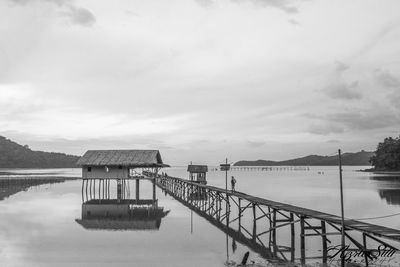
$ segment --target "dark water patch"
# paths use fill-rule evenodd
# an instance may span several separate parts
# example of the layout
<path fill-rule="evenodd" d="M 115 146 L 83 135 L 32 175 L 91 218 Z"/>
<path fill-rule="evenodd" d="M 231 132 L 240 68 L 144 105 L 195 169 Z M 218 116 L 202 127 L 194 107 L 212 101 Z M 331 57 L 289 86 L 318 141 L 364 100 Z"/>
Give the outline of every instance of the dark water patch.
<path fill-rule="evenodd" d="M 28 177 L 21 178 L 17 177 L 9 178 L 0 178 L 0 201 L 13 195 L 19 192 L 28 190 L 31 187 L 47 184 L 62 183 L 68 180 L 74 180 L 78 178 L 72 177 L 46 177 L 46 178 L 38 176 L 32 176 Z"/>
<path fill-rule="evenodd" d="M 400 205 L 400 189 L 383 189 L 379 190 L 379 196 L 386 201 L 387 204 L 394 205 Z"/>
<path fill-rule="evenodd" d="M 0 176 L 39 176 L 52 175 L 56 175 L 60 173 L 54 172 L 46 172 L 42 173 L 24 172 L 1 172 L 0 170 Z"/>
<path fill-rule="evenodd" d="M 374 176 L 370 177 L 370 179 L 375 181 L 377 185 L 377 191 L 381 199 L 385 200 L 388 205 L 400 205 L 400 176 L 394 176 L 396 175 L 390 176 L 385 175 L 383 176 Z"/>
<path fill-rule="evenodd" d="M 395 182 L 397 181 L 400 185 L 400 176 L 398 175 L 380 175 L 378 176 L 372 176 L 369 178 L 373 180 L 384 181 L 391 181 Z"/>

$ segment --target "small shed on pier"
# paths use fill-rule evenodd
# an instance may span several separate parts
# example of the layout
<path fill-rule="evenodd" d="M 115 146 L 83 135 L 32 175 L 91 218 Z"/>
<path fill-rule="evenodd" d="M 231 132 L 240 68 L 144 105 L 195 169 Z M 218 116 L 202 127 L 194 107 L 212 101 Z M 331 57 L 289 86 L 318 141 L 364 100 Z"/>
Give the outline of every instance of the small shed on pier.
<path fill-rule="evenodd" d="M 131 178 L 131 173 L 133 169 L 141 168 L 150 169 L 152 168 L 157 169 L 164 167 L 169 167 L 169 165 L 163 163 L 159 150 L 89 150 L 78 160 L 77 165 L 82 166 L 82 178 L 87 179 L 127 179 Z"/>
<path fill-rule="evenodd" d="M 208 171 L 208 166 L 206 165 L 197 165 L 189 164 L 187 170 L 189 173 L 189 179 L 192 181 L 197 182 L 201 184 L 207 184 L 206 178 L 206 174 Z"/>

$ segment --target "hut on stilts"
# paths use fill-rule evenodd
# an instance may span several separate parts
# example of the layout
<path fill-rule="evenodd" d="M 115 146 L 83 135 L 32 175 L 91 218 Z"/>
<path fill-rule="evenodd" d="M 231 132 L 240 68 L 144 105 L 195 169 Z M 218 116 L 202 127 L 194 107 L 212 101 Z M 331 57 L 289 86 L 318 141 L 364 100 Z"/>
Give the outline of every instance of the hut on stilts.
<path fill-rule="evenodd" d="M 207 185 L 206 174 L 208 171 L 208 166 L 206 165 L 197 165 L 189 164 L 187 170 L 189 173 L 189 180 L 192 182 L 204 185 Z M 196 191 L 192 190 L 193 191 L 191 195 L 192 199 L 202 199 L 207 197 L 206 194 L 205 190 L 201 189 L 203 188 L 193 187 L 198 189 Z"/>
<path fill-rule="evenodd" d="M 163 163 L 159 150 L 89 150 L 80 158 L 77 164 L 82 167 L 82 218 L 75 220 L 85 228 L 94 229 L 159 229 L 161 220 L 168 212 L 164 212 L 162 207 L 158 207 L 158 201 L 156 198 L 156 187 L 155 178 L 144 175 L 143 172 L 149 172 L 157 174 L 161 168 L 170 166 Z M 152 184 L 152 199 L 140 199 L 140 180 L 149 180 Z M 131 184 L 133 189 L 133 181 L 135 184 L 135 197 L 131 198 L 130 194 Z M 117 184 L 113 188 L 112 184 Z"/>

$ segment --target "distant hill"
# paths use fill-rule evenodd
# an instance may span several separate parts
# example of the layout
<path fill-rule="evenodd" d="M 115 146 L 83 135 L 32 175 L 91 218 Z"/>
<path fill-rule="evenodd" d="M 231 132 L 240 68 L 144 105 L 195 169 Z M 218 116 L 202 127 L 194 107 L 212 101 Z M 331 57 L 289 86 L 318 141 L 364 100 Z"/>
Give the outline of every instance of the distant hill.
<path fill-rule="evenodd" d="M 246 160 L 236 162 L 233 166 L 285 166 L 283 165 L 292 166 L 334 166 L 338 165 L 338 156 L 328 156 L 310 155 L 305 157 L 288 160 L 282 161 L 259 160 L 253 161 L 244 161 Z M 375 152 L 360 151 L 355 153 L 346 153 L 342 154 L 342 165 L 363 166 L 367 166 L 372 164 L 368 161 Z"/>
<path fill-rule="evenodd" d="M 65 168 L 76 167 L 76 163 L 79 158 L 78 156 L 68 155 L 61 153 L 46 152 L 40 151 L 35 151 L 31 150 L 27 145 L 23 146 L 12 141 L 0 135 L 0 168 Z"/>

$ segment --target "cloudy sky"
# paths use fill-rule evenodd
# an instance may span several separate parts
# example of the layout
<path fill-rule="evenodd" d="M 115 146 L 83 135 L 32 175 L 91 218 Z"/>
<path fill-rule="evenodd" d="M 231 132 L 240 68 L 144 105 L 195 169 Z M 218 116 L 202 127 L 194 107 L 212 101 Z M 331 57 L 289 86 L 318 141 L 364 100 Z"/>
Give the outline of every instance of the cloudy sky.
<path fill-rule="evenodd" d="M 332 155 L 339 148 L 345 151 L 373 150 L 385 136 L 399 136 L 400 130 L 400 1 L 396 0 L 296 0 L 161 0 L 157 1 L 41 0 L 0 0 L 0 134 L 37 150 L 56 151 L 80 155 L 88 149 L 137 148 L 160 149 L 165 162 L 184 165 L 189 161 L 212 164 L 220 162 L 227 156 L 233 161 L 244 159 L 285 159 L 312 154 Z"/>

